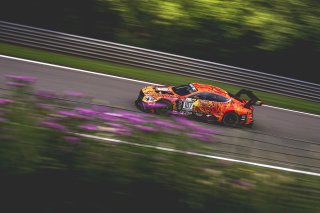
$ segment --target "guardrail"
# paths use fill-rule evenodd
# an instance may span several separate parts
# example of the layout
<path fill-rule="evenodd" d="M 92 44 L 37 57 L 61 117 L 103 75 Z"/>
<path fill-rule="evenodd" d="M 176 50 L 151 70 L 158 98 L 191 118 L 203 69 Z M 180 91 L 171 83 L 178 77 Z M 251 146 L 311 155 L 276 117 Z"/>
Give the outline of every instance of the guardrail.
<path fill-rule="evenodd" d="M 109 61 L 167 72 L 180 74 L 239 86 L 257 90 L 263 91 L 320 102 L 320 85 L 313 83 L 275 75 L 246 69 L 221 64 L 162 52 L 120 44 L 84 37 L 48 30 L 8 22 L 0 21 L 0 41 L 8 42 L 33 47 L 76 55 Z"/>

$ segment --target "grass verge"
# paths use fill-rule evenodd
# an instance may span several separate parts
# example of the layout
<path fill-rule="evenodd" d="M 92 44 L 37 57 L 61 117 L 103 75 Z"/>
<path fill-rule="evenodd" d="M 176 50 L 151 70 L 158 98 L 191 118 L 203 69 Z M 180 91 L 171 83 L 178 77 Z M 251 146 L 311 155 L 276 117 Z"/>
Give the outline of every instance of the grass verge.
<path fill-rule="evenodd" d="M 158 71 L 113 63 L 104 61 L 91 59 L 75 56 L 47 51 L 0 42 L 0 54 L 18 57 L 65 66 L 88 70 L 103 73 L 120 76 L 157 83 L 175 85 L 183 84 L 193 82 L 212 84 L 234 93 L 238 91 L 240 87 L 231 85 L 202 79 Z M 280 107 L 307 112 L 318 114 L 320 114 L 320 105 L 319 103 L 291 97 L 258 91 L 254 91 L 257 96 L 268 104 Z"/>

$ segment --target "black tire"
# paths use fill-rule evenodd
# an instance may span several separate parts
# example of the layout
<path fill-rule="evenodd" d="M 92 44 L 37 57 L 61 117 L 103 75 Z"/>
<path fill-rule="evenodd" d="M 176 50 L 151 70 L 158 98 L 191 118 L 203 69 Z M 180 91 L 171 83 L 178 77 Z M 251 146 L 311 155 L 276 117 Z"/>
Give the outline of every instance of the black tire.
<path fill-rule="evenodd" d="M 155 108 L 155 113 L 161 115 L 169 115 L 173 108 L 173 107 L 170 101 L 166 100 L 162 99 L 164 100 L 159 100 L 157 103 L 157 104 L 162 105 L 164 106 L 161 106 Z"/>
<path fill-rule="evenodd" d="M 137 100 L 135 102 L 135 106 L 141 111 L 145 111 L 145 110 L 142 105 L 141 101 Z"/>
<path fill-rule="evenodd" d="M 225 114 L 223 118 L 222 123 L 226 126 L 234 127 L 238 125 L 239 123 L 239 116 L 234 112 L 229 112 Z"/>

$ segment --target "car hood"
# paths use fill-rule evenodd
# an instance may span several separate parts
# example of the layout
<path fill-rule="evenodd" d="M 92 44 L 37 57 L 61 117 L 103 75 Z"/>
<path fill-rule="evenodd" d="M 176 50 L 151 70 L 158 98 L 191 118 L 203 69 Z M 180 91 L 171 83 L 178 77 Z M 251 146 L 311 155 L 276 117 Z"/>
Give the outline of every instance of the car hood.
<path fill-rule="evenodd" d="M 142 89 L 142 92 L 146 95 L 153 96 L 155 98 L 166 96 L 174 96 L 174 93 L 172 91 L 172 87 L 170 86 L 157 86 L 153 85 L 151 86 L 147 86 Z"/>

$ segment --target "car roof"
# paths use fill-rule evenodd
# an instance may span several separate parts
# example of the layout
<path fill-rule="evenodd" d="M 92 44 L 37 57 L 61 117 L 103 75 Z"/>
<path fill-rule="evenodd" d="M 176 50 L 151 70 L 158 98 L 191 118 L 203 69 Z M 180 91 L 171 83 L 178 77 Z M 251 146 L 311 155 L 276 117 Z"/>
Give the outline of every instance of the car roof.
<path fill-rule="evenodd" d="M 198 92 L 210 92 L 221 95 L 228 97 L 231 97 L 228 94 L 228 92 L 218 87 L 212 85 L 197 83 L 192 83 L 192 85 L 196 88 Z"/>

